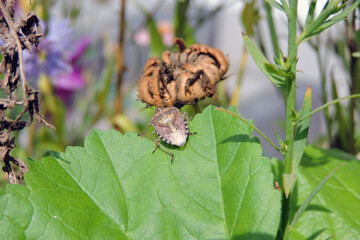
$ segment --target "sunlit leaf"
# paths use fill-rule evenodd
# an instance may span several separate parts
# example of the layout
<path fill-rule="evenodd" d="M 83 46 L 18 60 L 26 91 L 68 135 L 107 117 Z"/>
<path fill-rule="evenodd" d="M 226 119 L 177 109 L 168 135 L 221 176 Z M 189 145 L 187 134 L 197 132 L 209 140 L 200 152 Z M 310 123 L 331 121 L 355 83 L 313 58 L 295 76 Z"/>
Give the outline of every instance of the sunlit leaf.
<path fill-rule="evenodd" d="M 360 162 L 350 155 L 337 150 L 325 150 L 312 146 L 308 146 L 305 151 L 304 156 L 298 169 L 296 189 L 293 196 L 294 202 L 294 206 L 300 206 L 317 185 L 333 170 L 343 163 L 346 163 L 320 190 L 294 226 L 294 231 L 300 233 L 308 239 L 328 239 L 333 236 L 337 239 L 360 239 L 360 180 L 359 176 L 360 168 Z M 289 236 L 293 236 L 293 231 L 291 231 Z M 316 238 L 312 238 L 312 236 L 317 236 Z"/>
<path fill-rule="evenodd" d="M 154 143 L 147 139 L 143 139 L 132 133 L 122 134 L 114 130 L 107 132 L 95 130 L 87 137 L 83 147 L 68 147 L 65 153 L 51 152 L 44 155 L 41 161 L 30 160 L 28 164 L 30 171 L 25 177 L 27 186 L 15 185 L 8 185 L 6 191 L 0 192 L 0 239 L 176 239 L 274 239 L 279 225 L 280 217 L 280 192 L 274 189 L 274 180 L 271 172 L 269 159 L 262 156 L 262 151 L 258 138 L 250 138 L 251 128 L 229 115 L 209 107 L 190 122 L 190 132 L 196 131 L 197 135 L 190 136 L 186 145 L 182 148 L 167 146 L 176 156 L 172 165 L 169 154 L 161 150 L 151 153 L 154 148 Z"/>
<path fill-rule="evenodd" d="M 258 67 L 272 83 L 276 86 L 282 89 L 285 85 L 285 83 L 282 79 L 276 78 L 274 76 L 276 72 L 276 68 L 270 63 L 268 61 L 265 57 L 257 47 L 246 34 L 243 34 L 243 38 L 246 46 L 253 60 Z"/>
<path fill-rule="evenodd" d="M 307 118 L 297 124 L 297 128 L 294 141 L 293 157 L 292 162 L 293 172 L 295 172 L 301 160 L 304 151 L 306 146 L 308 134 L 310 123 L 310 118 Z M 312 107 L 311 92 L 311 87 L 309 86 L 305 95 L 302 107 L 298 114 L 299 119 L 300 118 L 306 115 L 311 112 Z"/>
<path fill-rule="evenodd" d="M 293 228 L 296 223 L 299 219 L 305 210 L 309 205 L 316 195 L 327 182 L 336 172 L 336 171 L 340 169 L 344 164 L 341 164 L 340 166 L 336 168 L 332 171 L 320 182 L 308 196 L 301 205 L 291 222 L 290 227 L 291 228 Z"/>

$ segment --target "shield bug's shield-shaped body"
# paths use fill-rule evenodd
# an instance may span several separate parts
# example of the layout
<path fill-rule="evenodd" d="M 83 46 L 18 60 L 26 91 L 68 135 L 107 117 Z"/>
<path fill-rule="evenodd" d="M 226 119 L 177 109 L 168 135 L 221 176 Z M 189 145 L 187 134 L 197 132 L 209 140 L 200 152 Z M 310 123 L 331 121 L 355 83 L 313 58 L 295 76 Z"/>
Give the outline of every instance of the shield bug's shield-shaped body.
<path fill-rule="evenodd" d="M 188 117 L 186 112 L 182 116 L 181 113 L 176 107 L 167 107 L 163 108 L 159 106 L 155 111 L 155 113 L 151 120 L 151 122 L 146 128 L 144 133 L 138 135 L 144 137 L 149 126 L 154 125 L 155 130 L 152 134 L 156 147 L 154 153 L 160 146 L 173 157 L 171 159 L 172 162 L 174 158 L 174 154 L 172 153 L 161 144 L 160 139 L 169 144 L 179 146 L 184 146 L 186 143 L 188 135 L 197 134 L 195 133 L 189 133 L 188 125 L 187 123 Z M 159 138 L 157 140 L 154 134 L 158 134 Z"/>

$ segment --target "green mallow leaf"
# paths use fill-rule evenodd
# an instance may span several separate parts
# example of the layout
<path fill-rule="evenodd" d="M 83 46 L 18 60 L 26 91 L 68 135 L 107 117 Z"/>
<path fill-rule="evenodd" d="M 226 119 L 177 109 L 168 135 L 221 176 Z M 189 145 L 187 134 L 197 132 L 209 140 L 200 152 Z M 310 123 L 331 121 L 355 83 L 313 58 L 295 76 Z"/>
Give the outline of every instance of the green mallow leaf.
<path fill-rule="evenodd" d="M 286 82 L 282 75 L 278 71 L 277 67 L 273 66 L 273 64 L 269 63 L 267 59 L 266 58 L 257 47 L 246 34 L 243 34 L 243 38 L 246 46 L 253 60 L 258 67 L 272 83 L 276 86 L 280 88 L 284 88 L 286 86 Z"/>
<path fill-rule="evenodd" d="M 306 149 L 297 173 L 296 191 L 292 197 L 293 201 L 293 213 L 299 207 L 322 180 L 343 163 L 345 163 L 320 190 L 298 220 L 290 233 L 290 239 L 293 239 L 293 235 L 301 235 L 305 237 L 304 239 L 330 239 L 333 235 L 337 239 L 360 239 L 360 180 L 359 176 L 360 170 L 360 162 L 352 156 L 337 150 L 324 150 L 310 145 Z"/>
<path fill-rule="evenodd" d="M 65 153 L 49 152 L 42 157 L 41 161 L 29 160 L 28 165 L 30 172 L 25 175 L 26 186 L 18 185 L 8 185 L 6 191 L 0 191 L 0 239 L 166 239 L 274 239 L 279 225 L 281 194 L 274 187 L 274 181 L 269 159 L 262 156 L 262 150 L 258 139 L 249 137 L 251 128 L 230 115 L 209 107 L 190 122 L 190 132 L 196 131 L 197 135 L 190 136 L 185 147 L 168 147 L 176 156 L 172 165 L 169 154 L 160 149 L 153 154 L 154 145 L 152 141 L 138 137 L 135 133 L 122 134 L 113 130 L 108 132 L 93 130 L 85 141 L 84 147 L 68 147 Z"/>
<path fill-rule="evenodd" d="M 297 127 L 294 142 L 293 154 L 293 158 L 292 162 L 293 172 L 295 172 L 301 160 L 304 151 L 306 146 L 308 134 L 310 123 L 310 118 L 306 118 L 305 120 L 301 121 L 297 124 Z M 298 114 L 298 118 L 300 118 L 306 115 L 311 112 L 312 107 L 311 92 L 311 87 L 309 86 L 307 90 L 304 98 L 303 105 L 301 109 Z"/>

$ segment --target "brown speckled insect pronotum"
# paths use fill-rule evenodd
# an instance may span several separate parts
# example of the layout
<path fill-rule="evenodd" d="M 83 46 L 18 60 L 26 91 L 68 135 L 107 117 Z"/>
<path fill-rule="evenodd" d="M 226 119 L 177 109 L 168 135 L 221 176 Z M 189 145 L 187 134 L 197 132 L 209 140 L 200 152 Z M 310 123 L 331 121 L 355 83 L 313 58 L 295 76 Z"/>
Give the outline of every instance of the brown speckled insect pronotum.
<path fill-rule="evenodd" d="M 149 123 L 145 130 L 143 134 L 139 134 L 139 136 L 144 137 L 147 131 L 149 126 L 154 126 L 155 130 L 152 134 L 156 148 L 153 150 L 153 154 L 160 146 L 172 156 L 171 161 L 172 163 L 174 159 L 174 154 L 161 144 L 160 139 L 169 144 L 179 146 L 184 146 L 186 143 L 188 135 L 192 135 L 197 133 L 189 133 L 188 124 L 187 125 L 188 117 L 187 113 L 182 114 L 176 107 L 157 107 L 154 115 L 151 119 L 151 123 Z M 155 134 L 158 134 L 159 138 L 157 139 L 155 138 Z"/>

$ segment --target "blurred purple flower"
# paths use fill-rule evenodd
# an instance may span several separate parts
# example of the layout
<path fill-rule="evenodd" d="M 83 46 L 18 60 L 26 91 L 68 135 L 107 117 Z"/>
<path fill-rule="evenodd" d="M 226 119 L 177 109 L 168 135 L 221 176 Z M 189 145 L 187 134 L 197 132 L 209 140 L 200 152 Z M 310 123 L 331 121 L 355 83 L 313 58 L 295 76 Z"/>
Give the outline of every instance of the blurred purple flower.
<path fill-rule="evenodd" d="M 81 89 L 85 84 L 85 80 L 82 76 L 81 69 L 76 67 L 74 67 L 72 72 L 68 74 L 64 75 L 61 75 L 54 79 L 54 87 L 55 85 L 54 91 L 57 96 L 66 104 L 64 105 L 70 105 L 74 91 Z"/>
<path fill-rule="evenodd" d="M 86 37 L 81 38 L 78 42 L 75 41 L 73 31 L 69 26 L 69 22 L 67 20 L 59 21 L 50 20 L 47 28 L 48 32 L 43 41 L 40 43 L 38 48 L 33 48 L 32 54 L 25 50 L 24 52 L 25 72 L 27 77 L 31 82 L 36 83 L 39 78 L 40 74 L 44 74 L 50 77 L 51 81 L 53 84 L 55 92 L 65 103 L 70 103 L 72 94 L 76 91 L 84 87 L 86 82 L 82 75 L 82 67 L 78 64 L 78 60 L 84 53 L 90 44 L 90 39 Z M 45 30 L 45 26 L 43 26 L 44 32 Z"/>
<path fill-rule="evenodd" d="M 66 105 L 69 105 L 72 99 L 73 92 L 83 88 L 86 82 L 82 75 L 82 67 L 78 65 L 78 61 L 83 55 L 89 46 L 90 44 L 90 39 L 87 37 L 83 37 L 77 42 L 75 46 L 74 53 L 70 55 L 70 62 L 72 67 L 72 71 L 67 74 L 62 74 L 52 80 L 55 88 L 55 94 L 61 98 Z"/>

